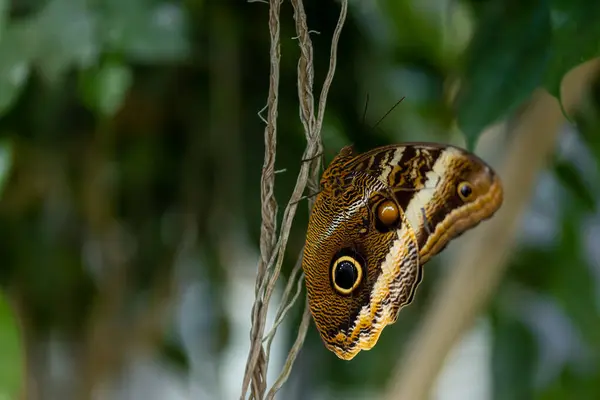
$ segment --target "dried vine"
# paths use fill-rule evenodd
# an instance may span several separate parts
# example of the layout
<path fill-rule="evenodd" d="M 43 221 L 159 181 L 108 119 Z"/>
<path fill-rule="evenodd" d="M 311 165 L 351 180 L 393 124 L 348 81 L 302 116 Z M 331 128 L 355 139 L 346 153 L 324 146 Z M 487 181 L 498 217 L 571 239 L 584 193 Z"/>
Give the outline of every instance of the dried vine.
<path fill-rule="evenodd" d="M 279 276 L 291 227 L 300 201 L 307 186 L 312 190 L 316 190 L 321 162 L 319 156 L 322 151 L 321 130 L 328 93 L 335 72 L 337 46 L 346 17 L 348 5 L 347 0 L 342 0 L 340 16 L 332 38 L 329 69 L 320 94 L 317 115 L 315 113 L 313 90 L 314 70 L 313 65 L 313 48 L 304 7 L 302 0 L 292 0 L 297 37 L 301 53 L 298 64 L 298 90 L 300 119 L 303 125 L 307 142 L 303 155 L 303 159 L 293 192 L 284 211 L 281 228 L 277 237 L 277 204 L 274 194 L 275 168 L 280 56 L 280 0 L 269 0 L 270 61 L 270 81 L 265 132 L 265 153 L 261 181 L 262 218 L 260 244 L 261 255 L 259 260 L 255 292 L 255 299 L 251 317 L 252 325 L 250 337 L 251 343 L 242 384 L 241 399 L 245 399 L 249 388 L 253 399 L 264 399 L 266 390 L 266 379 L 271 343 L 279 325 L 287 312 L 299 296 L 302 282 L 296 280 L 300 270 L 301 260 L 297 262 L 288 282 L 278 309 L 273 327 L 264 335 L 269 303 Z M 296 340 L 288 355 L 284 368 L 274 385 L 267 394 L 267 398 L 272 399 L 288 377 L 297 354 L 303 342 L 310 319 L 308 308 L 305 304 L 305 309 Z M 294 287 L 296 287 L 295 294 L 289 299 Z M 309 209 L 313 206 L 309 200 Z"/>

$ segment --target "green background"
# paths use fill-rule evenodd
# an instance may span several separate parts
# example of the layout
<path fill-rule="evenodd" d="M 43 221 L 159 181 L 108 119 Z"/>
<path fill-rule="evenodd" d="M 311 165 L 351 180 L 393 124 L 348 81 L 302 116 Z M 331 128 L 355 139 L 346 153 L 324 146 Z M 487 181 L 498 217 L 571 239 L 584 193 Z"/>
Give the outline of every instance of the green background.
<path fill-rule="evenodd" d="M 0 275 L 3 291 L 0 300 L 0 399 L 17 397 L 26 386 L 32 398 L 87 398 L 90 388 L 110 382 L 120 389 L 101 398 L 148 398 L 140 387 L 153 387 L 151 381 L 137 385 L 128 373 L 133 361 L 160 366 L 160 378 L 203 388 L 197 398 L 229 398 L 221 389 L 230 381 L 239 386 L 248 349 L 235 338 L 248 339 L 250 317 L 233 313 L 247 302 L 235 292 L 253 293 L 260 224 L 260 174 L 263 160 L 264 126 L 257 114 L 266 103 L 269 80 L 268 4 L 242 1 L 78 0 L 0 0 Z M 536 88 L 543 87 L 558 98 L 563 74 L 600 54 L 600 3 L 579 0 L 465 1 L 382 0 L 371 2 L 352 2 L 339 46 L 337 71 L 331 90 L 322 134 L 326 164 L 346 144 L 353 143 L 360 152 L 384 144 L 415 140 L 461 143 L 473 149 L 482 130 L 494 123 L 515 117 Z M 600 79 L 596 79 L 578 112 L 565 127 L 554 158 L 539 178 L 505 277 L 481 319 L 488 327 L 492 399 L 600 399 L 600 213 Z M 433 259 L 414 303 L 403 311 L 402 322 L 386 329 L 376 348 L 347 363 L 325 350 L 312 324 L 282 398 L 362 398 L 383 389 L 441 274 L 444 257 Z M 276 193 L 281 210 L 293 187 L 305 143 L 298 112 L 296 81 L 298 49 L 291 4 L 282 3 L 281 68 L 276 169 Z M 340 10 L 337 1 L 305 1 L 315 52 L 315 86 L 317 94 L 328 67 L 330 39 Z M 308 213 L 300 206 L 286 252 L 284 281 L 303 245 Z M 281 363 L 296 334 L 301 308 L 297 303 L 283 329 L 272 369 Z M 376 127 L 372 127 L 401 97 L 407 98 Z M 454 99 L 451 88 L 458 78 L 461 83 Z"/>

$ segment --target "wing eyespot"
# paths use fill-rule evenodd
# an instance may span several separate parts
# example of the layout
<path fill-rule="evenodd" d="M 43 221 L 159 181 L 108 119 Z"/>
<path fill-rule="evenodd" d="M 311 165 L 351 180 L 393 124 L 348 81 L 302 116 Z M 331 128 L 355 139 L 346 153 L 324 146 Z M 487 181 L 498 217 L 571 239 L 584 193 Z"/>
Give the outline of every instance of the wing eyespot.
<path fill-rule="evenodd" d="M 385 233 L 397 228 L 400 224 L 401 220 L 400 215 L 400 208 L 395 201 L 387 199 L 380 202 L 375 208 L 375 226 L 377 230 L 381 233 Z"/>
<path fill-rule="evenodd" d="M 470 200 L 473 196 L 473 189 L 472 185 L 468 182 L 466 181 L 462 181 L 457 187 L 457 192 L 461 200 L 465 201 L 465 202 Z"/>
<path fill-rule="evenodd" d="M 345 255 L 340 257 L 334 261 L 331 271 L 331 276 L 334 288 L 339 294 L 347 295 L 353 292 L 361 283 L 363 274 L 363 268 L 359 261 L 353 257 Z"/>
<path fill-rule="evenodd" d="M 386 200 L 381 203 L 380 204 L 377 209 L 377 217 L 381 223 L 387 226 L 395 225 L 397 223 L 399 216 L 399 211 L 398 207 L 394 202 L 390 200 Z"/>

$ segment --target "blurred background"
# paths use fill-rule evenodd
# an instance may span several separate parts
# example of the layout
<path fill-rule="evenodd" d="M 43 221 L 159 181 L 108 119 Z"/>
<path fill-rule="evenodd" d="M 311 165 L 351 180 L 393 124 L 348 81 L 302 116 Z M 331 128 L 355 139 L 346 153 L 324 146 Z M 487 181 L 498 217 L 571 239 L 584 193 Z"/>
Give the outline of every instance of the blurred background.
<path fill-rule="evenodd" d="M 264 146 L 264 124 L 257 113 L 266 105 L 269 82 L 268 7 L 267 3 L 226 0 L 0 0 L 0 399 L 238 399 L 249 346 L 250 317 L 259 252 L 260 180 Z M 495 168 L 500 166 L 520 115 L 535 89 L 542 87 L 557 98 L 563 74 L 600 54 L 600 7 L 586 1 L 540 0 L 352 0 L 338 50 L 338 61 L 322 133 L 326 165 L 343 145 L 353 143 L 359 151 L 386 144 L 414 140 L 470 145 Z M 536 179 L 503 280 L 475 325 L 452 350 L 430 393 L 434 399 L 598 399 L 600 390 L 600 73 L 578 84 L 586 89 L 570 121 L 561 124 L 553 156 Z M 429 263 L 414 303 L 403 310 L 398 323 L 385 329 L 377 346 L 346 363 L 324 348 L 312 323 L 291 375 L 278 397 L 284 399 L 377 399 L 394 377 L 392 373 L 445 273 L 453 245 Z M 281 212 L 293 188 L 305 145 L 296 92 L 298 50 L 292 6 L 284 1 L 281 18 L 281 71 L 276 168 L 276 193 Z M 337 1 L 304 1 L 314 44 L 316 94 L 327 71 L 331 37 L 341 8 Z M 303 306 L 304 292 L 275 338 L 268 381 L 275 380 L 296 335 Z M 275 305 L 305 240 L 307 207 L 299 207 L 286 252 L 283 276 L 272 301 Z M 377 125 L 378 120 L 403 96 L 405 100 Z"/>

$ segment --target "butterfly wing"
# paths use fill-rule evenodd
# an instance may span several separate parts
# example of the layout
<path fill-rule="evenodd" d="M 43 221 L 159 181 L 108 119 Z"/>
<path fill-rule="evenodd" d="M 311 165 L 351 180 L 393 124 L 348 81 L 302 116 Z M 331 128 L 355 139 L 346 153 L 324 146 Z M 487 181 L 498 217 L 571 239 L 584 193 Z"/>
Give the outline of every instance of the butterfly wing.
<path fill-rule="evenodd" d="M 467 151 L 454 147 L 431 143 L 410 143 L 402 145 L 381 147 L 360 155 L 355 155 L 349 147 L 343 149 L 323 173 L 320 192 L 317 197 L 310 217 L 302 264 L 304 270 L 310 309 L 319 332 L 327 348 L 343 359 L 352 359 L 359 351 L 373 348 L 385 326 L 394 322 L 401 307 L 411 302 L 421 277 L 421 267 L 453 238 L 489 217 L 499 208 L 502 201 L 502 187 L 496 174 L 480 159 Z"/>
<path fill-rule="evenodd" d="M 503 199 L 503 192 L 500 179 L 490 166 L 477 156 L 463 149 L 453 146 L 434 143 L 413 142 L 400 145 L 384 146 L 359 155 L 348 161 L 345 166 L 354 178 L 364 174 L 380 181 L 395 198 L 399 207 L 403 210 L 410 225 L 414 229 L 421 255 L 421 265 L 425 264 L 432 256 L 440 252 L 450 241 L 493 215 L 500 206 Z M 472 191 L 465 197 L 459 192 L 466 187 Z"/>

